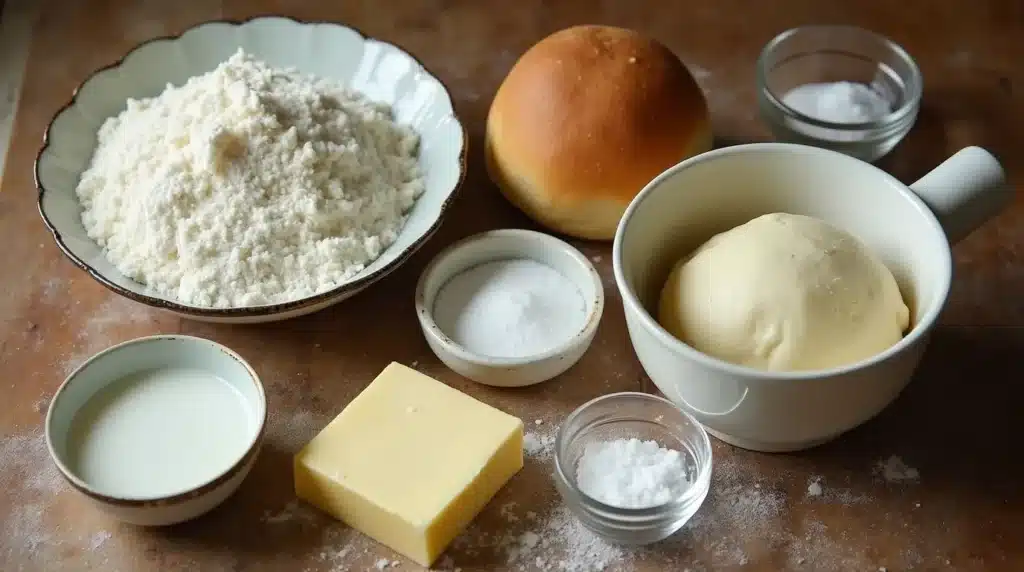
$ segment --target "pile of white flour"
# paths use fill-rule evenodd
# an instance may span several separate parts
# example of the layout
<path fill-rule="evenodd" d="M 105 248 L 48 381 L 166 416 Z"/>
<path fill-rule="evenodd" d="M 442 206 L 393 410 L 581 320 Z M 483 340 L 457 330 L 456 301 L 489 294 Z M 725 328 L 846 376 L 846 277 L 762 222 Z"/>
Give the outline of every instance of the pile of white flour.
<path fill-rule="evenodd" d="M 354 276 L 395 241 L 413 204 L 425 189 L 417 159 L 419 138 L 411 129 L 394 123 L 389 106 L 376 103 L 333 82 L 273 68 L 239 51 L 216 69 L 150 99 L 128 101 L 126 111 L 106 121 L 99 131 L 96 151 L 77 188 L 84 227 L 119 271 L 161 294 L 193 306 L 234 307 L 282 303 L 322 292 Z"/>

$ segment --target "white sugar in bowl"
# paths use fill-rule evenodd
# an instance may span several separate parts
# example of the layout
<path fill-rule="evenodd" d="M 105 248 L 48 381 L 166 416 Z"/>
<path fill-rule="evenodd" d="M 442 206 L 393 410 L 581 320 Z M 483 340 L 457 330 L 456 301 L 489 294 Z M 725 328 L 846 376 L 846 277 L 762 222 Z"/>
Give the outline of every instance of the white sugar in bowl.
<path fill-rule="evenodd" d="M 527 386 L 548 380 L 568 370 L 583 356 L 594 338 L 604 307 L 604 294 L 601 278 L 589 260 L 574 247 L 550 235 L 530 230 L 501 229 L 470 236 L 448 247 L 429 263 L 418 281 L 415 297 L 417 317 L 428 344 L 441 361 L 458 374 L 483 384 L 505 387 Z"/>

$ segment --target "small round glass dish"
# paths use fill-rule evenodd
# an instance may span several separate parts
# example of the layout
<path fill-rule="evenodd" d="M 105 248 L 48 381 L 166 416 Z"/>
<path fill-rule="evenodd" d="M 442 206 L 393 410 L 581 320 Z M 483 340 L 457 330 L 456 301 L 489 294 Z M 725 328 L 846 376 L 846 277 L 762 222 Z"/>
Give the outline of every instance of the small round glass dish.
<path fill-rule="evenodd" d="M 592 400 L 577 408 L 560 427 L 555 444 L 555 478 L 557 487 L 567 506 L 585 527 L 612 543 L 628 545 L 646 545 L 665 539 L 683 527 L 701 506 L 709 491 L 712 469 L 712 452 L 709 437 L 701 425 L 688 414 L 664 398 L 640 392 L 623 392 L 606 395 Z M 633 438 L 656 441 L 661 447 L 680 451 L 688 485 L 677 498 L 667 503 L 647 508 L 621 508 L 603 503 L 581 491 L 577 483 L 577 466 L 588 444 L 622 438 Z"/>
<path fill-rule="evenodd" d="M 886 38 L 868 30 L 849 26 L 808 26 L 788 30 L 775 37 L 762 51 L 757 63 L 758 101 L 761 115 L 777 140 L 821 147 L 844 153 L 868 162 L 874 162 L 890 152 L 910 130 L 916 120 L 922 95 L 922 76 L 915 62 L 903 48 Z M 887 103 L 888 112 L 882 115 L 874 114 L 865 120 L 835 121 L 807 109 L 798 109 L 791 94 L 794 89 L 812 84 L 827 84 L 846 82 L 870 88 L 874 101 L 880 96 Z"/>

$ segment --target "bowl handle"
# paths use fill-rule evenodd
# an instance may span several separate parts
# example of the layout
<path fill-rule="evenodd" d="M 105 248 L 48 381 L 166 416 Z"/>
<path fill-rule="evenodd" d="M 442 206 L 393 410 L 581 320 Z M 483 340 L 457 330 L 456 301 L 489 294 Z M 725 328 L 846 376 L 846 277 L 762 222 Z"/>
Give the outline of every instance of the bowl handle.
<path fill-rule="evenodd" d="M 720 417 L 728 415 L 736 411 L 745 400 L 749 392 L 749 387 L 744 387 L 743 393 L 733 405 L 724 411 L 720 412 L 710 412 L 694 406 L 682 396 L 682 393 L 677 391 L 676 395 L 683 405 L 699 415 L 707 417 Z"/>
<path fill-rule="evenodd" d="M 981 147 L 971 146 L 960 150 L 910 186 L 911 190 L 928 205 L 940 222 L 951 244 L 958 242 L 1004 209 L 1012 200 L 1013 190 L 1006 182 L 1003 168 L 993 155 Z"/>

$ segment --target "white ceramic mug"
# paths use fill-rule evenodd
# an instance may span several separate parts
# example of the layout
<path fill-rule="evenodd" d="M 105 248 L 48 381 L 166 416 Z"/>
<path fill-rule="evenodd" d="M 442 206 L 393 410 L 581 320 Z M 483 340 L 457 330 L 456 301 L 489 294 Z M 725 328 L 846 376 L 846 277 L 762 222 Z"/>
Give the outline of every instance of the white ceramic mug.
<path fill-rule="evenodd" d="M 1001 210 L 1013 195 L 994 156 L 975 146 L 960 151 L 909 187 L 872 165 L 832 151 L 800 145 L 765 143 L 729 147 L 702 154 L 672 167 L 649 183 L 630 204 L 620 221 L 614 241 L 613 260 L 615 277 L 623 302 L 629 335 L 639 360 L 656 386 L 668 397 L 691 413 L 717 438 L 739 447 L 768 452 L 794 451 L 821 444 L 869 420 L 889 405 L 909 382 L 949 293 L 952 275 L 951 246 Z M 784 373 L 758 371 L 712 358 L 675 339 L 654 318 L 659 292 L 673 263 L 714 235 L 772 211 L 816 216 L 860 238 L 882 258 L 895 276 L 912 313 L 913 326 L 901 341 L 881 354 L 851 365 L 820 371 Z"/>

